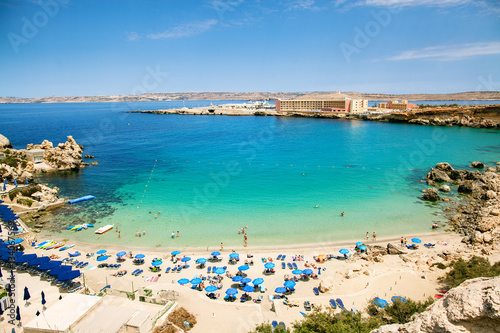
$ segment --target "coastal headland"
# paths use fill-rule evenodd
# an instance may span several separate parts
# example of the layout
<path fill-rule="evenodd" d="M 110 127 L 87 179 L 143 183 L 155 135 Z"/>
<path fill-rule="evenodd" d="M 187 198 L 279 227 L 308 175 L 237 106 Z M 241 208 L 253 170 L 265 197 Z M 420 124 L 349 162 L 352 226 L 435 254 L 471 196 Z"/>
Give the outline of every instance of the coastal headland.
<path fill-rule="evenodd" d="M 429 108 L 409 111 L 396 111 L 388 113 L 355 113 L 339 112 L 317 111 L 281 111 L 258 109 L 231 108 L 223 106 L 215 106 L 192 108 L 183 108 L 160 110 L 127 111 L 129 113 L 137 113 L 167 115 L 171 114 L 190 115 L 211 115 L 234 116 L 260 116 L 293 117 L 321 118 L 332 119 L 361 120 L 428 125 L 441 126 L 458 126 L 480 128 L 500 128 L 500 105 L 484 105 L 480 106 L 444 107 Z"/>

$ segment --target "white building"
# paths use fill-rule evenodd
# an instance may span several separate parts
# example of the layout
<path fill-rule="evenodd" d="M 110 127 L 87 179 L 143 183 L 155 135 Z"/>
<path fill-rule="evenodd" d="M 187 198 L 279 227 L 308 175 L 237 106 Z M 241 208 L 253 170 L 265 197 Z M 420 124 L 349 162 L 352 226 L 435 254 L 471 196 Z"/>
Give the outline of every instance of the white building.
<path fill-rule="evenodd" d="M 350 105 L 350 112 L 353 113 L 361 113 L 366 111 L 368 107 L 368 100 L 352 99 Z"/>
<path fill-rule="evenodd" d="M 35 163 L 42 163 L 43 161 L 45 150 L 41 149 L 33 149 L 29 150 L 26 150 L 26 155 L 28 160 L 32 161 Z"/>

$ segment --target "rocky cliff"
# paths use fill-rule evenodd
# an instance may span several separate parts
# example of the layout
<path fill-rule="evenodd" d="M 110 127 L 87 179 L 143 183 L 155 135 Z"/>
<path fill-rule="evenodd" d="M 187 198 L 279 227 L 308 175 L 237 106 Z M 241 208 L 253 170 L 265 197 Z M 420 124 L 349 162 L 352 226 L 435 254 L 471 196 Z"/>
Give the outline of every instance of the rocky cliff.
<path fill-rule="evenodd" d="M 46 151 L 44 157 L 45 163 L 54 168 L 61 170 L 78 169 L 83 166 L 87 166 L 88 164 L 82 162 L 83 147 L 76 142 L 72 136 L 67 136 L 67 141 L 64 143 L 59 143 L 55 148 L 52 142 L 45 140 L 39 145 L 37 144 L 27 144 L 27 150 L 34 149 L 42 149 Z"/>
<path fill-rule="evenodd" d="M 10 142 L 6 137 L 1 134 L 0 135 L 0 149 L 3 148 L 11 148 L 12 146 Z"/>
<path fill-rule="evenodd" d="M 500 239 L 500 176 L 498 172 L 500 171 L 500 166 L 488 166 L 476 161 L 471 164 L 471 167 L 481 168 L 485 171 L 456 170 L 449 163 L 438 163 L 426 176 L 428 184 L 438 187 L 441 183 L 447 183 L 449 189 L 450 186 L 465 198 L 464 203 L 449 207 L 446 209 L 450 218 L 450 224 L 459 232 L 465 236 L 464 242 L 471 243 L 478 245 L 489 245 Z M 440 198 L 435 187 L 425 192 L 431 193 L 438 196 L 431 199 L 435 200 L 439 200 Z M 440 189 L 444 187 L 441 184 Z"/>
<path fill-rule="evenodd" d="M 500 277 L 493 278 L 479 278 L 466 281 L 456 288 L 452 289 L 441 299 L 437 301 L 425 311 L 415 316 L 413 321 L 403 325 L 397 324 L 383 326 L 370 333 L 398 333 L 402 332 L 413 333 L 453 333 L 476 332 L 500 332 Z"/>

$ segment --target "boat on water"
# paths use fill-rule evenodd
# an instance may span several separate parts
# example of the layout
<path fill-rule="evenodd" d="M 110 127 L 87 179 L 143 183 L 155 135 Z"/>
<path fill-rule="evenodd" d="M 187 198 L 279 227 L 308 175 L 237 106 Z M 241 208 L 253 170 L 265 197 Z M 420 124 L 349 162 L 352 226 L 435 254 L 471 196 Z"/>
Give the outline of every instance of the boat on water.
<path fill-rule="evenodd" d="M 96 234 L 103 234 L 110 230 L 115 226 L 113 225 L 107 225 L 105 226 L 104 226 L 100 228 L 95 231 Z"/>
<path fill-rule="evenodd" d="M 75 244 L 70 244 L 72 245 L 65 246 L 59 249 L 59 251 L 63 251 L 67 249 L 71 248 L 75 246 Z"/>

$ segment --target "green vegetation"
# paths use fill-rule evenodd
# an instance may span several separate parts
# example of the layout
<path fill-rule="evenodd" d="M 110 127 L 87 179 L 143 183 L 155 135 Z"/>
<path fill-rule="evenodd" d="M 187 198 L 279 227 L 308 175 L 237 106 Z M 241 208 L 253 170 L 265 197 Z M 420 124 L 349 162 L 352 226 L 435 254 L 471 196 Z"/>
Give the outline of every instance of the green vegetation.
<path fill-rule="evenodd" d="M 435 266 L 440 269 L 446 269 L 447 266 L 442 263 L 435 263 L 431 265 L 431 267 Z"/>
<path fill-rule="evenodd" d="M 491 265 L 488 259 L 480 257 L 474 256 L 470 260 L 466 261 L 461 258 L 450 265 L 452 268 L 450 272 L 449 271 L 444 280 L 452 288 L 458 286 L 466 280 L 475 278 L 480 277 L 492 277 L 500 275 L 500 262 L 498 262 L 493 265 Z"/>
<path fill-rule="evenodd" d="M 433 303 L 432 297 L 423 302 L 407 299 L 406 303 L 402 302 L 398 300 L 385 308 L 381 309 L 373 305 L 373 298 L 370 302 L 371 305 L 366 309 L 371 316 L 367 318 L 363 318 L 360 313 L 356 314 L 346 311 L 336 314 L 333 309 L 329 308 L 324 310 L 320 307 L 316 307 L 301 321 L 293 322 L 292 327 L 294 333 L 342 333 L 346 332 L 367 333 L 383 325 L 395 323 L 403 324 L 409 322 L 414 314 L 423 312 L 427 307 Z M 270 323 L 264 323 L 257 326 L 251 333 L 272 333 L 272 327 Z M 285 332 L 279 325 L 273 332 Z"/>
<path fill-rule="evenodd" d="M 31 207 L 34 202 L 33 200 L 29 199 L 22 199 L 22 198 L 17 200 L 18 203 L 23 205 L 26 206 Z"/>
<path fill-rule="evenodd" d="M 9 193 L 9 197 L 11 201 L 18 195 L 20 194 L 23 196 L 27 197 L 31 197 L 31 195 L 41 190 L 40 186 L 37 185 L 26 189 L 16 189 Z"/>

